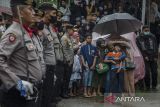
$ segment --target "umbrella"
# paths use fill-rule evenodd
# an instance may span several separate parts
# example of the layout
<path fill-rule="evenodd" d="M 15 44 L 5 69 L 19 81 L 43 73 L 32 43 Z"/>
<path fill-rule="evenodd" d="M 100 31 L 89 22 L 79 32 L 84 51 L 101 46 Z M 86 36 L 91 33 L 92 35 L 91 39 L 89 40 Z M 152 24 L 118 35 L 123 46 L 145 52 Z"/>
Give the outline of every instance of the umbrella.
<path fill-rule="evenodd" d="M 93 31 L 98 33 L 102 35 L 111 34 L 121 35 L 124 34 L 131 32 L 133 32 L 139 30 L 141 28 L 142 24 L 140 21 L 129 14 L 127 13 L 114 13 L 116 14 L 108 15 L 107 15 L 101 18 L 98 23 L 94 28 Z"/>

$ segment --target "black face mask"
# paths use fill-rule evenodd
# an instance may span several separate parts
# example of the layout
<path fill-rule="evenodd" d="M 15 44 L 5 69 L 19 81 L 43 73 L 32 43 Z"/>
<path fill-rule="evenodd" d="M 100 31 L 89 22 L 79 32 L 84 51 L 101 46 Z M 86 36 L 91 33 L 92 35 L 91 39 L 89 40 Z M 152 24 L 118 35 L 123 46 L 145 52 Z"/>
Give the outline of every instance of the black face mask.
<path fill-rule="evenodd" d="M 55 16 L 51 16 L 50 22 L 53 24 L 57 21 L 57 17 Z"/>
<path fill-rule="evenodd" d="M 42 21 L 40 22 L 36 22 L 36 26 L 38 30 L 43 30 L 44 28 L 44 22 Z"/>

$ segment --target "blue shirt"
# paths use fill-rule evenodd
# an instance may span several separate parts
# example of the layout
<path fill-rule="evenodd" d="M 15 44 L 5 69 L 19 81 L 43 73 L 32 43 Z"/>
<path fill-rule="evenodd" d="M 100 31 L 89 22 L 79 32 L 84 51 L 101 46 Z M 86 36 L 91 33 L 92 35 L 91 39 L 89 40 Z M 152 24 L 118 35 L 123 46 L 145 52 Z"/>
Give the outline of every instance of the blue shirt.
<path fill-rule="evenodd" d="M 81 52 L 80 53 L 83 57 L 85 62 L 86 61 L 90 67 L 91 66 L 92 66 L 94 59 L 97 55 L 97 48 L 94 46 L 90 44 L 87 44 L 81 47 Z"/>

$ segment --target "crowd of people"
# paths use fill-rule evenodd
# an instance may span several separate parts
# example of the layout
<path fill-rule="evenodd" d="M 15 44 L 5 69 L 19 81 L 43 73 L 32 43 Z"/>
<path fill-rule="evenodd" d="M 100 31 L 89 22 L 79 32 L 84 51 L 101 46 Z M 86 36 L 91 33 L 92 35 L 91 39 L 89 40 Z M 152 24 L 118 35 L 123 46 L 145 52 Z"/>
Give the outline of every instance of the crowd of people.
<path fill-rule="evenodd" d="M 136 8 L 127 1 L 124 6 L 123 3 L 111 3 L 115 1 L 113 0 L 105 5 L 104 0 L 95 1 L 97 0 L 76 0 L 69 6 L 65 0 L 61 0 L 59 9 L 55 4 L 46 2 L 37 7 L 33 1 L 34 0 L 11 0 L 11 8 L 13 16 L 13 23 L 5 29 L 2 22 L 0 29 L 2 36 L 0 42 L 0 92 L 2 93 L 1 98 L 2 107 L 55 107 L 58 102 L 63 98 L 67 98 L 82 95 L 87 98 L 106 95 L 108 96 L 120 94 L 124 97 L 124 93 L 127 93 L 127 96 L 135 96 L 135 91 L 134 70 L 136 67 L 136 63 L 134 63 L 134 59 L 131 51 L 129 45 L 126 44 L 127 40 L 119 36 L 114 37 L 114 42 L 106 42 L 106 40 L 102 38 L 97 40 L 95 45 L 92 44 L 92 35 L 94 26 L 96 25 L 99 19 L 105 15 L 111 14 L 117 12 L 121 13 L 126 12 L 131 14 L 139 19 L 141 18 L 141 13 L 140 11 L 141 3 L 138 3 L 139 8 Z M 154 93 L 157 89 L 157 81 L 158 71 L 157 64 L 158 56 L 159 36 L 157 24 L 152 22 L 152 26 L 157 28 L 150 31 L 150 27 L 145 25 L 136 40 L 137 45 L 142 53 L 146 67 L 145 78 L 139 82 L 139 87 L 148 91 L 152 90 Z M 150 71 L 152 76 L 152 84 L 150 84 Z M 123 41 L 118 42 L 121 38 Z M 150 32 L 154 31 L 154 35 Z"/>

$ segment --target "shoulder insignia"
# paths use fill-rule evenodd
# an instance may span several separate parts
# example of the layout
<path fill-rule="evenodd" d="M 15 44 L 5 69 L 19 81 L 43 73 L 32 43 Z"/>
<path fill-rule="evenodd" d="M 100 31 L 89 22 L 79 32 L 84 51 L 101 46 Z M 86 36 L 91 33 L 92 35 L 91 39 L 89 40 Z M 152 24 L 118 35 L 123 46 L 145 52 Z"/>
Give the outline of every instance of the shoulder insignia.
<path fill-rule="evenodd" d="M 9 36 L 9 42 L 14 43 L 16 40 L 16 36 L 13 34 L 8 34 Z"/>

